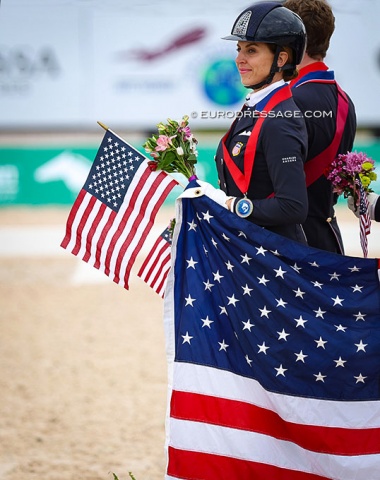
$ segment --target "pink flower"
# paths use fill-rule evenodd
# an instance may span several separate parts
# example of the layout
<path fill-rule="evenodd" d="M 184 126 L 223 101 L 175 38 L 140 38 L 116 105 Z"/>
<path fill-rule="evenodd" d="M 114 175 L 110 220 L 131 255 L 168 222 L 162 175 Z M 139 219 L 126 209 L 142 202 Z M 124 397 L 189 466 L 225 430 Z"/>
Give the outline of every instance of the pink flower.
<path fill-rule="evenodd" d="M 165 135 L 159 135 L 159 137 L 157 139 L 157 145 L 155 148 L 156 151 L 165 151 L 171 144 L 171 140 L 176 137 L 174 136 L 169 137 Z"/>
<path fill-rule="evenodd" d="M 180 128 L 180 132 L 181 130 L 184 134 L 184 139 L 187 140 L 191 138 L 192 137 L 192 133 L 190 128 L 189 126 L 185 126 L 185 127 Z"/>

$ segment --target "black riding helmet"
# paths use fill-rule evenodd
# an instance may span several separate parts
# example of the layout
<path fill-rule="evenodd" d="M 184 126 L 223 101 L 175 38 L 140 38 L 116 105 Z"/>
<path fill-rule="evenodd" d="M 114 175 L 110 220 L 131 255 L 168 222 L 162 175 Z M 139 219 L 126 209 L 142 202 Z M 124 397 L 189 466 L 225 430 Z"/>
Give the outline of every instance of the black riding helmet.
<path fill-rule="evenodd" d="M 260 43 L 269 43 L 277 46 L 274 60 L 269 75 L 264 81 L 259 84 L 246 87 L 249 88 L 258 88 L 271 82 L 275 73 L 282 70 L 291 70 L 295 71 L 296 67 L 302 61 L 306 46 L 306 31 L 301 19 L 297 14 L 286 8 L 277 2 L 263 1 L 265 2 L 259 2 L 244 10 L 237 18 L 232 28 L 231 35 L 222 38 L 226 40 L 241 41 L 248 41 Z M 278 55 L 284 46 L 291 48 L 293 55 L 293 59 L 291 64 L 287 64 L 280 69 L 277 65 Z"/>

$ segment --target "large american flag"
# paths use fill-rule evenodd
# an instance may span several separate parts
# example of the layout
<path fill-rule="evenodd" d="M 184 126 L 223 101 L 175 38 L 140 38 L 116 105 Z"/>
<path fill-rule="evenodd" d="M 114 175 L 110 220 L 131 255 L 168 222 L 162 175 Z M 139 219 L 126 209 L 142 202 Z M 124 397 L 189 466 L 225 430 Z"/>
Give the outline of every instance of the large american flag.
<path fill-rule="evenodd" d="M 177 215 L 172 250 L 174 264 L 169 273 L 165 301 L 165 319 L 171 392 L 166 431 L 167 464 L 166 479 L 304 480 L 308 479 L 375 480 L 380 479 L 380 295 L 377 260 L 343 256 L 307 247 L 270 232 L 234 215 L 205 196 L 197 197 L 181 199 L 177 200 Z M 197 185 L 192 183 L 186 191 L 188 197 Z"/>
<path fill-rule="evenodd" d="M 129 288 L 128 282 L 131 270 L 152 226 L 158 210 L 172 189 L 178 182 L 164 172 L 152 172 L 148 165 L 147 158 L 112 132 L 108 130 L 105 134 L 94 161 L 88 177 L 71 210 L 67 222 L 66 233 L 61 246 L 103 272 L 115 282 Z"/>
<path fill-rule="evenodd" d="M 142 265 L 137 275 L 146 283 L 158 294 L 163 298 L 165 291 L 167 278 L 171 263 L 171 234 L 168 226 L 159 236 L 156 240 L 153 246 Z"/>

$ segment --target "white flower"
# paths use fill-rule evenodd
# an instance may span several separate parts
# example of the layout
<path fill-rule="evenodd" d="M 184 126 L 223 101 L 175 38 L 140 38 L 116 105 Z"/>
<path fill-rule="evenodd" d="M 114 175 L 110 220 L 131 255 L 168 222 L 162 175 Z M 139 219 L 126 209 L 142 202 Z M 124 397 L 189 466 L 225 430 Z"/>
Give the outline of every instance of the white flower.
<path fill-rule="evenodd" d="M 176 150 L 177 154 L 182 156 L 184 153 L 183 148 L 181 147 L 177 147 Z"/>

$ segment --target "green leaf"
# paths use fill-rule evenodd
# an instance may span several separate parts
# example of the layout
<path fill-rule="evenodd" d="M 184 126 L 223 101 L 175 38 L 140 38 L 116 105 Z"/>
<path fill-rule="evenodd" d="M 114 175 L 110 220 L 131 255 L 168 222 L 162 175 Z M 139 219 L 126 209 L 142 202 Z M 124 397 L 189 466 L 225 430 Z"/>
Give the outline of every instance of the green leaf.
<path fill-rule="evenodd" d="M 196 164 L 197 162 L 197 156 L 194 154 L 189 154 L 187 161 L 192 164 Z"/>
<path fill-rule="evenodd" d="M 172 151 L 169 150 L 165 152 L 165 153 L 162 157 L 159 162 L 159 166 L 161 169 L 166 171 L 167 168 L 170 167 L 172 163 L 176 161 L 177 157 L 175 153 Z"/>

